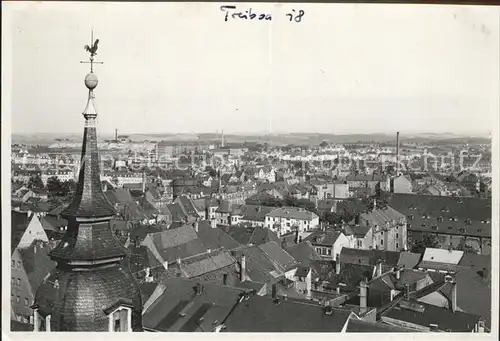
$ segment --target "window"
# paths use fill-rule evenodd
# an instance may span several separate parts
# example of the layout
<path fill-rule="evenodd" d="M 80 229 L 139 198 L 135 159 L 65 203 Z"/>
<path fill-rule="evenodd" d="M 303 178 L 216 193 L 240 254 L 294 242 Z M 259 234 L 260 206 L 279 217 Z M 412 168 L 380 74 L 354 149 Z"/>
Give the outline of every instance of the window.
<path fill-rule="evenodd" d="M 399 244 L 397 242 L 396 244 L 396 249 L 400 248 L 399 247 Z"/>
<path fill-rule="evenodd" d="M 120 320 L 118 319 L 116 320 L 114 320 L 114 332 L 120 332 Z"/>
<path fill-rule="evenodd" d="M 362 246 L 362 240 L 357 240 L 357 247 L 361 248 Z"/>
<path fill-rule="evenodd" d="M 332 255 L 332 251 L 333 250 L 329 249 L 327 251 L 328 256 L 331 256 Z"/>
<path fill-rule="evenodd" d="M 409 236 L 413 235 L 412 234 L 411 230 L 410 232 L 409 230 L 407 234 L 409 235 L 407 236 Z"/>
<path fill-rule="evenodd" d="M 21 279 L 19 278 L 17 278 L 17 286 L 20 286 L 21 284 Z"/>
<path fill-rule="evenodd" d="M 381 240 L 381 245 L 384 245 L 384 240 Z"/>
<path fill-rule="evenodd" d="M 29 306 L 29 300 L 30 299 L 26 298 L 25 299 L 24 305 L 27 307 Z"/>
<path fill-rule="evenodd" d="M 20 296 L 16 296 L 16 303 L 19 303 L 20 301 Z"/>
<path fill-rule="evenodd" d="M 396 234 L 396 238 L 399 238 L 399 234 L 397 232 Z"/>
<path fill-rule="evenodd" d="M 11 263 L 11 267 L 15 267 L 16 262 L 14 261 L 16 260 L 12 260 Z"/>
<path fill-rule="evenodd" d="M 11 280 L 11 285 L 14 286 L 16 285 L 15 278 L 12 277 Z"/>

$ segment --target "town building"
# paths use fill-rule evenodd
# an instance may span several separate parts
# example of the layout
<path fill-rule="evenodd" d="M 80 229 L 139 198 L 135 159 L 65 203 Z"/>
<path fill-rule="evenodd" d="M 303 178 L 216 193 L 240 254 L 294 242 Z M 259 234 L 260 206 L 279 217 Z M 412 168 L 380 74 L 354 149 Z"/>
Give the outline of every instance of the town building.
<path fill-rule="evenodd" d="M 266 215 L 265 226 L 275 232 L 278 236 L 297 230 L 300 232 L 312 230 L 319 225 L 319 217 L 314 213 L 301 208 L 291 207 L 284 207 L 280 208 L 277 208 Z"/>

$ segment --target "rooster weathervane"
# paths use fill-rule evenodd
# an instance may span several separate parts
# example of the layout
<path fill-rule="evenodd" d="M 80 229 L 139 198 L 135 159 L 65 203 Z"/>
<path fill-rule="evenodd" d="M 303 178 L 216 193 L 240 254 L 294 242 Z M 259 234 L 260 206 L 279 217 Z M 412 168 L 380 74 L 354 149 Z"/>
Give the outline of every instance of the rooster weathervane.
<path fill-rule="evenodd" d="M 98 62 L 94 61 L 94 56 L 97 55 L 97 54 L 99 39 L 96 39 L 94 42 L 93 35 L 93 29 L 91 32 L 91 45 L 85 45 L 84 48 L 86 51 L 90 53 L 90 62 L 82 61 L 79 63 L 90 63 L 91 65 L 91 74 L 93 71 L 93 65 L 94 63 L 99 64 L 103 64 L 103 62 Z"/>

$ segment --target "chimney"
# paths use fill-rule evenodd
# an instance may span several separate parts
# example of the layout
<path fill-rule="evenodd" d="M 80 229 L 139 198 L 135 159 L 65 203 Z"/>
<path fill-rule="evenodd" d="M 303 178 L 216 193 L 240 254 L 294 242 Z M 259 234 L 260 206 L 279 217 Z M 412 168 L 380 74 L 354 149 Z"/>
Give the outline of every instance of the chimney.
<path fill-rule="evenodd" d="M 360 214 L 358 214 L 360 213 L 356 214 L 355 219 L 355 225 L 359 225 L 360 223 Z"/>
<path fill-rule="evenodd" d="M 373 210 L 376 210 L 377 206 L 376 208 L 376 200 L 374 197 L 373 204 Z"/>
<path fill-rule="evenodd" d="M 337 286 L 336 288 L 336 292 L 339 296 L 340 294 L 340 286 Z"/>
<path fill-rule="evenodd" d="M 457 310 L 457 284 L 454 280 L 451 285 L 452 286 L 451 291 L 451 310 L 454 312 L 458 311 Z"/>
<path fill-rule="evenodd" d="M 227 285 L 228 275 L 227 273 L 223 273 L 223 285 L 225 286 Z"/>
<path fill-rule="evenodd" d="M 399 132 L 397 132 L 396 147 L 396 176 L 400 175 L 399 174 Z"/>
<path fill-rule="evenodd" d="M 396 268 L 395 275 L 397 280 L 400 280 L 401 272 L 401 268 L 397 267 L 399 268 Z"/>
<path fill-rule="evenodd" d="M 363 279 L 360 283 L 360 313 L 362 314 L 366 313 L 368 309 L 367 306 L 367 284 L 365 279 Z"/>
<path fill-rule="evenodd" d="M 246 277 L 246 257 L 243 253 L 241 256 L 240 274 L 240 281 L 243 282 L 245 281 Z"/>
<path fill-rule="evenodd" d="M 118 130 L 116 128 L 115 130 L 115 142 L 119 141 L 118 140 L 118 136 L 117 138 L 118 134 L 117 135 Z"/>
<path fill-rule="evenodd" d="M 410 296 L 410 288 L 409 284 L 405 284 L 405 299 L 409 300 Z"/>
<path fill-rule="evenodd" d="M 377 263 L 376 267 L 377 273 L 376 275 L 377 277 L 382 276 L 382 262 L 380 259 Z"/>
<path fill-rule="evenodd" d="M 198 233 L 198 232 L 199 228 L 198 230 L 199 225 L 198 221 L 196 221 L 193 223 L 193 227 L 196 233 Z"/>
<path fill-rule="evenodd" d="M 339 275 L 340 273 L 340 257 L 338 253 L 337 252 L 335 261 L 336 263 L 336 275 Z"/>
<path fill-rule="evenodd" d="M 196 296 L 200 296 L 203 292 L 203 286 L 199 283 L 197 283 L 194 288 Z"/>
<path fill-rule="evenodd" d="M 277 293 L 277 285 L 278 284 L 274 283 L 272 285 L 272 299 L 276 300 L 278 298 Z"/>
<path fill-rule="evenodd" d="M 295 232 L 295 240 L 294 240 L 296 244 L 299 242 L 299 231 L 298 228 Z"/>

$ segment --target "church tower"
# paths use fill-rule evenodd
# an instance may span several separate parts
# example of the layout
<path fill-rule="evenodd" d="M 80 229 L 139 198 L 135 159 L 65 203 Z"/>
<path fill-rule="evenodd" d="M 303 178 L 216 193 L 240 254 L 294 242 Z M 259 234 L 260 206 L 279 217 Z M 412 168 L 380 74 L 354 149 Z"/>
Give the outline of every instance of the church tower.
<path fill-rule="evenodd" d="M 83 113 L 85 120 L 80 167 L 76 192 L 70 205 L 61 213 L 68 222 L 68 227 L 60 243 L 51 251 L 50 256 L 57 263 L 57 267 L 45 278 L 36 293 L 33 307 L 34 313 L 34 331 L 109 331 L 113 332 L 142 331 L 142 300 L 139 286 L 130 270 L 127 259 L 128 251 L 116 238 L 111 230 L 110 221 L 115 214 L 115 210 L 102 191 L 100 181 L 99 158 L 97 143 L 96 125 L 97 113 L 94 101 L 94 91 L 99 83 L 93 69 L 99 39 L 91 47 L 85 46 L 90 55 L 90 72 L 85 78 L 85 84 L 88 90 L 87 104 Z"/>

